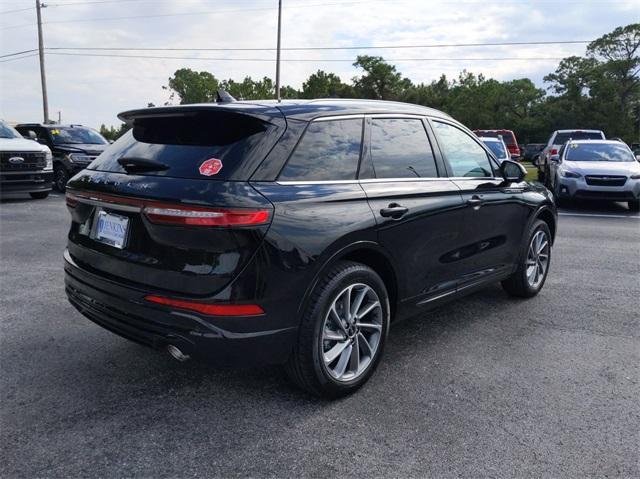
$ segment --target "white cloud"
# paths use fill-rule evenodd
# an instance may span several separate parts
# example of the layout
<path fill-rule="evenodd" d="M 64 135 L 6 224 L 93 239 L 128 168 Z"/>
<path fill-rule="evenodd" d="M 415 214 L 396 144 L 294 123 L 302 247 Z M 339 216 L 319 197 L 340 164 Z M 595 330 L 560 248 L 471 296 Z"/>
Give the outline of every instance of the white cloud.
<path fill-rule="evenodd" d="M 413 0 L 359 2 L 352 0 L 328 0 L 322 7 L 319 0 L 284 0 L 283 29 L 283 47 L 462 43 L 509 41 L 590 40 L 637 19 L 640 1 L 602 2 L 499 1 L 493 2 L 445 0 L 439 1 Z M 276 0 L 140 0 L 55 7 L 56 0 L 51 0 L 51 6 L 44 10 L 46 47 L 169 47 L 176 48 L 275 47 Z M 168 93 L 161 88 L 177 68 L 184 67 L 210 71 L 220 78 L 275 76 L 275 62 L 254 62 L 199 60 L 164 60 L 48 55 L 46 59 L 51 117 L 62 109 L 63 120 L 95 126 L 117 123 L 116 113 L 123 110 L 165 101 Z M 584 45 L 536 46 L 476 48 L 453 48 L 282 52 L 285 59 L 318 59 L 318 62 L 283 62 L 282 83 L 299 87 L 308 75 L 320 69 L 337 73 L 346 81 L 358 74 L 351 64 L 358 53 L 377 54 L 389 59 L 430 58 L 560 57 L 584 53 Z M 528 76 L 541 86 L 542 75 L 554 70 L 557 61 L 440 61 L 394 61 L 400 71 L 415 82 L 428 82 L 444 74 L 454 78 L 464 69 L 503 80 Z M 41 118 L 41 97 L 37 57 L 0 64 L 0 118 L 30 122 Z M 2 15 L 0 36 L 0 55 L 37 47 L 35 12 L 31 11 Z M 275 52 L 125 52 L 109 53 L 208 58 L 275 58 Z M 214 11 L 221 13 L 70 23 L 54 23 L 67 20 L 149 15 L 178 14 Z M 32 7 L 32 0 L 0 0 L 0 11 Z M 323 61 L 338 58 L 350 60 L 342 63 Z M 67 0 L 63 3 L 83 2 L 79 0 Z"/>

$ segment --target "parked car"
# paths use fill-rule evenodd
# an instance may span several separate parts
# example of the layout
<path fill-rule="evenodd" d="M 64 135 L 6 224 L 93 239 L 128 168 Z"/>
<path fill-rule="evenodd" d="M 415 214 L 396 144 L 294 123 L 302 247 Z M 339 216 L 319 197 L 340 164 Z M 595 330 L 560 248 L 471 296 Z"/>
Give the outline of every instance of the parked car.
<path fill-rule="evenodd" d="M 640 211 L 640 165 L 629 147 L 624 143 L 613 140 L 571 140 L 561 147 L 559 154 L 551 157 L 549 178 L 547 185 L 558 199 L 583 199 L 607 201 L 626 201 L 630 210 L 635 211 Z"/>
<path fill-rule="evenodd" d="M 125 338 L 167 351 L 179 361 L 194 357 L 235 364 L 285 363 L 292 380 L 309 392 L 334 398 L 354 391 L 370 377 L 381 358 L 391 322 L 415 315 L 499 280 L 509 294 L 528 298 L 540 292 L 549 270 L 551 249 L 556 229 L 556 210 L 549 190 L 524 181 L 525 168 L 507 159 L 500 165 L 470 130 L 438 110 L 395 102 L 346 100 L 242 102 L 149 108 L 127 111 L 118 116 L 133 128 L 68 183 L 66 198 L 72 220 L 65 254 L 65 280 L 68 299 L 88 319 Z"/>
<path fill-rule="evenodd" d="M 0 120 L 0 193 L 4 195 L 8 193 L 28 193 L 33 199 L 42 199 L 47 197 L 51 189 L 53 176 L 52 163 L 52 153 L 48 147 L 23 138 L 18 131 L 6 123 Z"/>
<path fill-rule="evenodd" d="M 538 169 L 538 179 L 542 182 L 546 182 L 546 177 L 549 173 L 550 157 L 558 154 L 561 147 L 569 140 L 604 140 L 605 136 L 603 132 L 599 130 L 557 130 L 553 132 L 539 157 L 536 165 Z"/>
<path fill-rule="evenodd" d="M 479 137 L 480 140 L 492 151 L 499 163 L 501 163 L 505 160 L 510 159 L 510 155 L 506 145 L 501 137 Z"/>
<path fill-rule="evenodd" d="M 502 137 L 509 150 L 512 159 L 519 159 L 521 156 L 521 152 L 515 135 L 512 130 L 498 129 L 494 130 L 474 130 L 475 134 L 480 137 Z"/>
<path fill-rule="evenodd" d="M 546 145 L 543 143 L 532 143 L 525 145 L 525 148 L 523 152 L 523 160 L 531 162 L 536 166 L 538 158 L 541 153 Z"/>
<path fill-rule="evenodd" d="M 23 135 L 49 147 L 53 153 L 54 183 L 57 190 L 64 191 L 67 182 L 72 176 L 86 167 L 100 154 L 104 151 L 109 144 L 105 138 L 93 129 L 79 125 L 67 125 L 30 123 L 17 125 L 16 129 Z"/>

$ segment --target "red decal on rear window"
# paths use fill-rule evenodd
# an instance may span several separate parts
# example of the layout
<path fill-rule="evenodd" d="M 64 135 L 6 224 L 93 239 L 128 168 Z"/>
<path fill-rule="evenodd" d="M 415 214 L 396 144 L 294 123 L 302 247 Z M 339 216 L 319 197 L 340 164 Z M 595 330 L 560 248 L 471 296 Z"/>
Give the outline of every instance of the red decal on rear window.
<path fill-rule="evenodd" d="M 211 176 L 215 175 L 222 169 L 223 165 L 222 161 L 218 159 L 213 158 L 207 160 L 200 165 L 199 170 L 200 174 L 206 176 Z"/>

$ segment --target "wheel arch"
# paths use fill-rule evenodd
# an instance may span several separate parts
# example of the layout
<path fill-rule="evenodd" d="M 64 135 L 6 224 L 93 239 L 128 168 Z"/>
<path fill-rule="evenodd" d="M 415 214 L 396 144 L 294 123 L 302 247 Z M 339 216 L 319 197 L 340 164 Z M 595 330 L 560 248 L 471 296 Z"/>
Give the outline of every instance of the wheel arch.
<path fill-rule="evenodd" d="M 397 309 L 398 301 L 398 275 L 388 254 L 381 246 L 374 242 L 368 241 L 361 241 L 342 248 L 334 253 L 326 260 L 322 264 L 318 269 L 312 281 L 305 292 L 303 299 L 300 304 L 298 312 L 300 315 L 307 305 L 309 297 L 319 281 L 328 269 L 340 261 L 353 261 L 366 265 L 375 271 L 381 278 L 384 283 L 388 293 L 391 313 L 391 317 L 393 318 Z"/>
<path fill-rule="evenodd" d="M 556 216 L 549 207 L 543 207 L 534 215 L 533 220 L 539 219 L 545 222 L 549 228 L 552 238 L 552 245 L 555 241 L 556 234 L 557 228 L 557 221 Z"/>

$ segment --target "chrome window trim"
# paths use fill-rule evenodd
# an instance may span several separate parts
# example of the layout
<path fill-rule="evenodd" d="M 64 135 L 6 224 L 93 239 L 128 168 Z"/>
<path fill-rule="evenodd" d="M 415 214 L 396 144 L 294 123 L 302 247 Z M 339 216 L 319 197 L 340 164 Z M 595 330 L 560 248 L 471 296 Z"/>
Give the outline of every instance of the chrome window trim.
<path fill-rule="evenodd" d="M 106 209 L 123 211 L 130 212 L 140 213 L 143 209 L 141 207 L 110 202 L 93 198 L 77 197 L 77 201 L 86 204 L 99 207 Z"/>
<path fill-rule="evenodd" d="M 343 115 L 329 116 L 319 117 L 314 119 L 309 122 L 311 123 L 318 122 L 331 121 L 335 121 L 351 119 L 362 119 L 364 118 L 364 114 L 356 114 L 352 115 Z"/>

